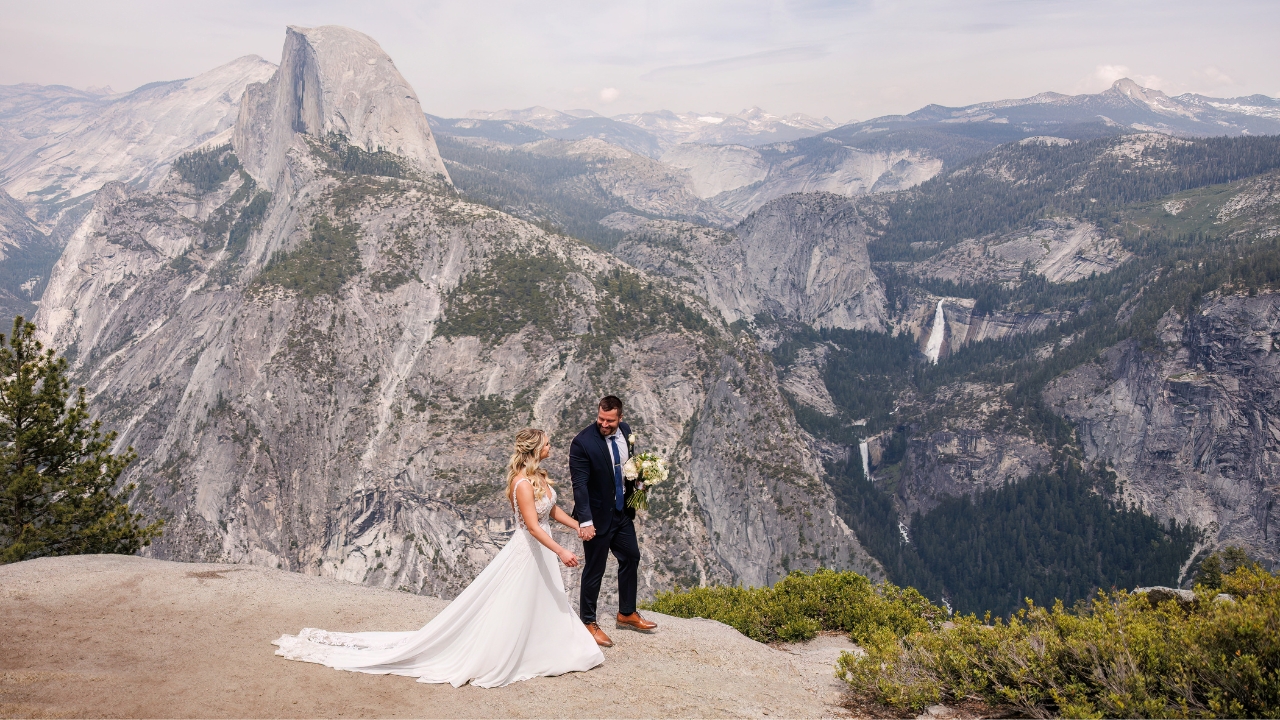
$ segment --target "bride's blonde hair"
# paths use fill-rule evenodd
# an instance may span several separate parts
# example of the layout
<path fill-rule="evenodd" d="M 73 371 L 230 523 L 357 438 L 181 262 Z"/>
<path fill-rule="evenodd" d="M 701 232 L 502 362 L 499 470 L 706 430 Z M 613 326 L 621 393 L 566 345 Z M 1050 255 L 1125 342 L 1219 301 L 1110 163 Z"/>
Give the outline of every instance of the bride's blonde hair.
<path fill-rule="evenodd" d="M 551 484 L 546 472 L 539 467 L 541 450 L 549 441 L 548 435 L 543 431 L 535 428 L 524 428 L 516 434 L 513 451 L 508 462 L 506 495 L 509 501 L 513 501 L 515 479 L 522 475 L 528 479 L 534 492 L 535 502 L 545 497 Z"/>

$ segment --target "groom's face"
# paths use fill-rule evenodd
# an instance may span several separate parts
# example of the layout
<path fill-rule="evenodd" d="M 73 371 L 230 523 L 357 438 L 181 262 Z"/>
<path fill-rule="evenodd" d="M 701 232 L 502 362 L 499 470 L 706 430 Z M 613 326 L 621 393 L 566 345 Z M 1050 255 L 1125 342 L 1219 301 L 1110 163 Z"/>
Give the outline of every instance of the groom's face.
<path fill-rule="evenodd" d="M 606 437 L 613 434 L 616 430 L 621 419 L 621 411 L 616 409 L 607 411 L 599 408 L 596 421 L 600 434 Z"/>

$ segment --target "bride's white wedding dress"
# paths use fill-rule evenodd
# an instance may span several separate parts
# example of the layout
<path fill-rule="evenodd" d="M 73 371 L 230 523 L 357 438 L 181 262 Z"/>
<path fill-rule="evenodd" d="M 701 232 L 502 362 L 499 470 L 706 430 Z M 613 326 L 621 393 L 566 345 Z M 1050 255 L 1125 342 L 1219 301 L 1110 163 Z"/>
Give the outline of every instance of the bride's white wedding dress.
<path fill-rule="evenodd" d="M 419 631 L 342 633 L 306 628 L 297 636 L 284 635 L 272 644 L 280 646 L 276 653 L 289 659 L 318 663 L 337 669 L 374 674 L 393 674 L 417 677 L 419 682 L 498 687 L 531 678 L 591 669 L 605 661 L 601 651 L 568 602 L 556 555 L 530 535 L 513 500 L 518 530 L 483 572 L 435 618 Z M 535 505 L 540 527 L 550 532 L 549 516 L 555 502 L 554 489 Z"/>

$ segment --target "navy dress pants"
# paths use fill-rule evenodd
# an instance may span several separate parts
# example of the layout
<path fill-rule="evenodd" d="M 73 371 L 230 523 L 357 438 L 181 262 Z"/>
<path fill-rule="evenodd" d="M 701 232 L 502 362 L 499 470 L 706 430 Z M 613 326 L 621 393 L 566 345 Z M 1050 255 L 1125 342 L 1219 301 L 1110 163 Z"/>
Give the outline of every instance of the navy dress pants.
<path fill-rule="evenodd" d="M 580 618 L 585 623 L 595 622 L 598 597 L 607 562 L 608 555 L 611 551 L 618 563 L 619 612 L 626 616 L 636 611 L 637 577 L 640 555 L 636 533 L 632 519 L 624 511 L 610 510 L 614 515 L 610 529 L 605 533 L 598 533 L 592 540 L 584 542 L 585 560 L 583 568 L 580 596 Z"/>

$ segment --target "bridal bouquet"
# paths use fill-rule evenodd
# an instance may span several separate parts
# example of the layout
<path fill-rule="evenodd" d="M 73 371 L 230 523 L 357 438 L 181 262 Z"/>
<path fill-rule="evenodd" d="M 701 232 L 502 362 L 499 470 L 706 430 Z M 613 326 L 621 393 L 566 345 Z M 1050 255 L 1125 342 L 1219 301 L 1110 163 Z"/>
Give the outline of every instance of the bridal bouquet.
<path fill-rule="evenodd" d="M 628 502 L 628 506 L 635 509 L 648 509 L 648 490 L 649 486 L 660 484 L 666 480 L 668 476 L 666 461 L 656 453 L 644 452 L 629 458 L 623 468 L 623 474 L 626 479 L 635 483 L 634 492 Z"/>

